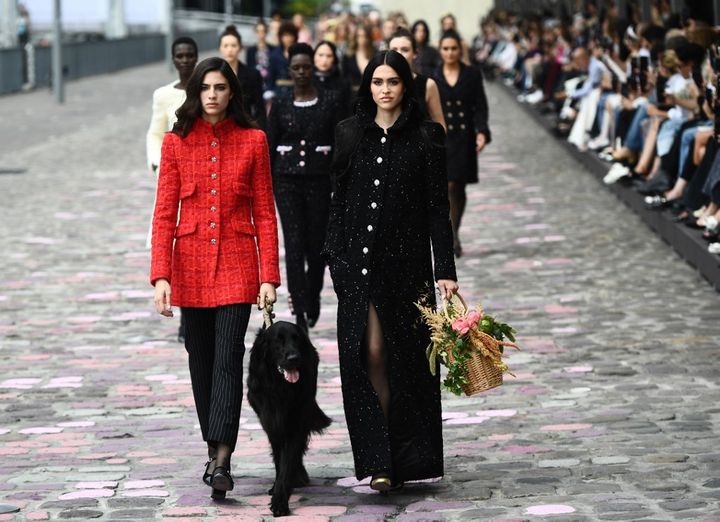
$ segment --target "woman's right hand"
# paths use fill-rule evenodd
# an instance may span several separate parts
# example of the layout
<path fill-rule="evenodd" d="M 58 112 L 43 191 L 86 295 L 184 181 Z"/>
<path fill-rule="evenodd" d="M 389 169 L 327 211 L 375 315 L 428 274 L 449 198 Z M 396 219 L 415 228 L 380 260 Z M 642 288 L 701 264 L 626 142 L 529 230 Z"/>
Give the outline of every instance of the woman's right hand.
<path fill-rule="evenodd" d="M 437 285 L 441 298 L 445 299 L 450 300 L 452 297 L 459 289 L 458 283 L 456 281 L 448 279 L 441 279 L 437 281 Z"/>
<path fill-rule="evenodd" d="M 258 309 L 264 309 L 266 304 L 273 304 L 277 301 L 277 296 L 276 292 L 275 285 L 271 283 L 262 283 L 260 287 L 259 293 L 257 299 L 257 303 Z"/>
<path fill-rule="evenodd" d="M 154 303 L 157 312 L 166 317 L 173 317 L 173 314 L 171 304 L 171 292 L 170 283 L 165 279 L 158 279 L 155 283 Z"/>
<path fill-rule="evenodd" d="M 480 154 L 485 147 L 487 142 L 487 137 L 482 133 L 478 133 L 476 136 L 476 153 Z"/>

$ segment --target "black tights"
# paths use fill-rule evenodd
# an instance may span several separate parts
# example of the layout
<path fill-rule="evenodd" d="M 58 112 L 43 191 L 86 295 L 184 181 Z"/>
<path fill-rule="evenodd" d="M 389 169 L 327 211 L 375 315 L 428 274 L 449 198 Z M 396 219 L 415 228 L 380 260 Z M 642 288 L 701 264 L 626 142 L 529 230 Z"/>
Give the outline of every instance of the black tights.
<path fill-rule="evenodd" d="M 466 193 L 466 183 L 452 181 L 448 183 L 448 188 L 450 208 L 450 217 L 452 225 L 455 243 L 458 243 L 460 225 L 465 210 L 467 198 Z"/>
<path fill-rule="evenodd" d="M 383 333 L 379 317 L 376 308 L 372 302 L 369 304 L 367 328 L 365 334 L 365 341 L 367 368 L 368 374 L 372 385 L 377 395 L 384 415 L 387 423 L 389 418 L 390 398 L 390 390 L 388 378 L 387 363 Z"/>

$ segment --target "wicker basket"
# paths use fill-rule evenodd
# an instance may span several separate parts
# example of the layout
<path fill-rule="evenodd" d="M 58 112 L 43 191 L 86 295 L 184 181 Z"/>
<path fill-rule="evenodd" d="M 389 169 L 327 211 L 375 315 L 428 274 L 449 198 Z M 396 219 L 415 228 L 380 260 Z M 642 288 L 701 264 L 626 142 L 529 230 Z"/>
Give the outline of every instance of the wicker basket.
<path fill-rule="evenodd" d="M 466 365 L 467 371 L 466 376 L 468 383 L 463 386 L 463 391 L 468 397 L 494 388 L 503 384 L 503 371 L 497 367 L 490 358 L 483 355 L 478 351 L 473 351 Z M 489 346 L 495 349 L 499 347 L 498 341 L 493 337 L 483 332 L 478 331 L 474 333 L 477 341 L 482 342 L 485 346 Z M 457 297 L 464 310 L 459 315 L 465 315 L 468 311 L 468 307 L 465 301 L 459 293 L 456 293 L 454 297 Z M 444 308 L 444 312 L 447 318 L 451 319 L 449 313 L 447 303 Z M 450 350 L 448 353 L 448 362 L 453 363 L 454 359 Z"/>

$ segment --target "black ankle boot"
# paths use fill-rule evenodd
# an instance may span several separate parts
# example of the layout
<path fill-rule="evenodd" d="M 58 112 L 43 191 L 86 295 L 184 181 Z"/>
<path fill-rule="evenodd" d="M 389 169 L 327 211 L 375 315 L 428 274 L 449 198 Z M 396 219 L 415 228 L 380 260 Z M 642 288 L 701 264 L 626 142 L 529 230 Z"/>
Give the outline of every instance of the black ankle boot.
<path fill-rule="evenodd" d="M 308 309 L 306 313 L 307 323 L 310 328 L 313 328 L 316 324 L 319 318 L 320 312 L 320 299 L 318 295 L 318 298 L 309 304 Z"/>

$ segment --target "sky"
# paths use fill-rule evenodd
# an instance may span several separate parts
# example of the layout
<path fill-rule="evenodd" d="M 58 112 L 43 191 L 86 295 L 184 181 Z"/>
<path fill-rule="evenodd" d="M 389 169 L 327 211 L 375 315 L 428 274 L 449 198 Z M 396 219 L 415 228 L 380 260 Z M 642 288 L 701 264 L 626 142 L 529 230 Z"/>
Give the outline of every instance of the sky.
<path fill-rule="evenodd" d="M 75 27 L 85 27 L 92 28 L 105 23 L 108 13 L 109 0 L 62 0 L 62 18 L 63 24 Z M 165 3 L 165 0 L 124 0 L 124 5 L 126 22 L 133 25 L 138 24 L 158 25 L 161 21 Z M 47 26 L 52 23 L 54 2 L 47 0 L 21 0 L 30 13 L 31 25 L 42 26 Z"/>

